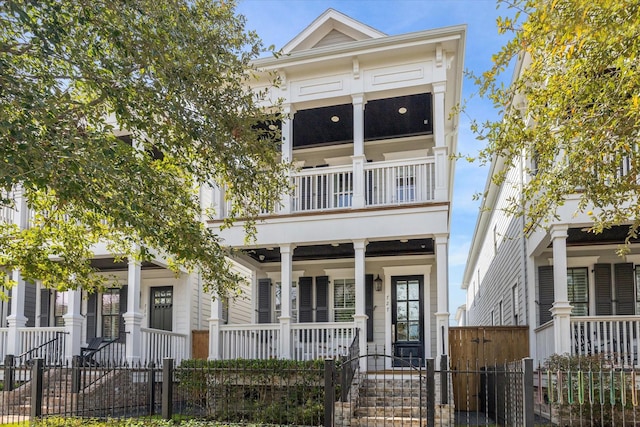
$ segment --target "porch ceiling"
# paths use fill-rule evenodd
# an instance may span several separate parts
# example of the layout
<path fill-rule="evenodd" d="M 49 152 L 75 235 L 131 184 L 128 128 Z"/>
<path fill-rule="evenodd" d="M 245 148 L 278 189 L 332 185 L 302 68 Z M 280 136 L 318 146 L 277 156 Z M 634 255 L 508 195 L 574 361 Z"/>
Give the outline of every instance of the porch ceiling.
<path fill-rule="evenodd" d="M 430 255 L 434 254 L 434 247 L 433 240 L 429 238 L 422 239 L 409 239 L 406 241 L 395 240 L 389 241 L 373 241 L 369 242 L 366 248 L 366 257 L 396 256 L 411 255 Z M 293 256 L 293 261 L 351 258 L 354 257 L 353 243 L 340 243 L 338 244 L 330 244 L 303 246 L 299 246 L 294 249 Z M 257 262 L 264 263 L 280 262 L 280 251 L 278 247 L 271 248 L 257 248 L 243 251 Z"/>
<path fill-rule="evenodd" d="M 567 246 L 579 246 L 605 244 L 623 244 L 627 236 L 629 230 L 629 226 L 614 226 L 609 229 L 605 229 L 602 233 L 596 234 L 589 232 L 582 228 L 572 228 L 568 229 Z M 631 243 L 636 243 L 640 242 L 639 238 L 630 239 Z M 548 247 L 552 247 L 551 243 Z"/>
<path fill-rule="evenodd" d="M 90 263 L 91 267 L 99 271 L 126 271 L 128 268 L 128 260 L 126 259 L 121 260 L 117 261 L 113 258 L 95 258 L 97 259 L 92 259 Z M 146 261 L 141 263 L 141 269 L 144 270 L 163 269 L 164 267 L 158 265 L 151 262 Z"/>

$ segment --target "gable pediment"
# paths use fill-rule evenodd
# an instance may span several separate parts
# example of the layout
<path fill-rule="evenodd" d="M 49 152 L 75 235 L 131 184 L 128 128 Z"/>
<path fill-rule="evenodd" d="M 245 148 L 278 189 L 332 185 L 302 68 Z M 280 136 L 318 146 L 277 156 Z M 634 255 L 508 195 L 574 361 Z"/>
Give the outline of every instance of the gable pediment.
<path fill-rule="evenodd" d="M 283 47 L 282 52 L 289 53 L 330 46 L 350 42 L 382 37 L 387 35 L 332 9 L 328 9 L 299 34 Z"/>

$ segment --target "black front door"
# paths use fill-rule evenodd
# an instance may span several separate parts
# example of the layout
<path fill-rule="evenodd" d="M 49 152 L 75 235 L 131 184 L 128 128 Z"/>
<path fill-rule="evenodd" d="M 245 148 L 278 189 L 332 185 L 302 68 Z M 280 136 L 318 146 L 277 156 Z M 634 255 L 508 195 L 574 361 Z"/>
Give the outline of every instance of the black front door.
<path fill-rule="evenodd" d="M 151 288 L 151 306 L 150 327 L 156 329 L 171 331 L 172 329 L 172 316 L 173 294 L 173 287 L 157 287 L 155 288 Z"/>
<path fill-rule="evenodd" d="M 401 360 L 395 360 L 394 366 L 422 365 L 424 358 L 424 341 L 423 276 L 394 276 L 392 280 L 392 335 L 394 355 Z"/>

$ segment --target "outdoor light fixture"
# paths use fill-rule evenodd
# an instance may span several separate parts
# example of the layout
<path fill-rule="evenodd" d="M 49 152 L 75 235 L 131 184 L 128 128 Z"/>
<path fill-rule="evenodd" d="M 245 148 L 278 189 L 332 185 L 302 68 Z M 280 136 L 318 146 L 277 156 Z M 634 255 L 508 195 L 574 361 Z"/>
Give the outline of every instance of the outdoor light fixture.
<path fill-rule="evenodd" d="M 382 286 L 383 282 L 379 275 L 379 273 L 376 278 L 374 280 L 375 290 L 379 292 L 382 291 Z"/>

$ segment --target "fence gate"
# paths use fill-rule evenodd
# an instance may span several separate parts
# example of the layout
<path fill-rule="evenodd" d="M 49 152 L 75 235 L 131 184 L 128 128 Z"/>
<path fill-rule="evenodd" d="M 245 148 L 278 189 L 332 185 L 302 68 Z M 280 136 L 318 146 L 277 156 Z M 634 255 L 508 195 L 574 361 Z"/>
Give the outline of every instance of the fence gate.
<path fill-rule="evenodd" d="M 498 326 L 494 327 L 449 327 L 449 352 L 451 360 L 450 367 L 453 372 L 452 379 L 455 405 L 457 410 L 464 411 L 477 411 L 482 409 L 482 394 L 481 371 L 490 367 L 518 360 L 529 357 L 528 326 Z"/>

